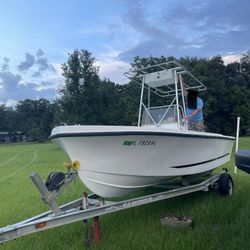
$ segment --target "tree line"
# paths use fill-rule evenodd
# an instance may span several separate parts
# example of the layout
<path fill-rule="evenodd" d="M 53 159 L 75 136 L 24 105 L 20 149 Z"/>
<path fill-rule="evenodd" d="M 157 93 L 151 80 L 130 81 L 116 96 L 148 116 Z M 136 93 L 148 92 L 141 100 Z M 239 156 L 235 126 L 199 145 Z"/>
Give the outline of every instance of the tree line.
<path fill-rule="evenodd" d="M 89 50 L 76 50 L 69 54 L 68 61 L 61 65 L 65 83 L 63 87 L 58 90 L 58 96 L 55 100 L 51 101 L 44 99 L 33 100 L 29 99 L 22 100 L 18 102 L 15 108 L 7 107 L 4 104 L 0 105 L 0 131 L 10 134 L 22 133 L 37 141 L 42 141 L 47 140 L 53 127 L 62 124 L 105 125 L 137 125 L 140 90 L 139 86 L 132 81 L 124 85 L 117 84 L 107 79 L 101 79 L 99 75 L 99 67 L 95 65 L 95 59 Z M 148 66 L 157 63 L 162 63 L 171 60 L 177 60 L 207 86 L 207 91 L 200 93 L 204 103 L 204 118 L 206 126 L 206 131 L 234 135 L 236 127 L 236 117 L 241 116 L 241 135 L 249 134 L 250 124 L 250 52 L 242 55 L 240 62 L 235 62 L 225 65 L 221 56 L 215 56 L 211 58 L 183 57 L 177 59 L 173 57 L 135 57 L 131 64 L 131 68 L 136 69 Z"/>

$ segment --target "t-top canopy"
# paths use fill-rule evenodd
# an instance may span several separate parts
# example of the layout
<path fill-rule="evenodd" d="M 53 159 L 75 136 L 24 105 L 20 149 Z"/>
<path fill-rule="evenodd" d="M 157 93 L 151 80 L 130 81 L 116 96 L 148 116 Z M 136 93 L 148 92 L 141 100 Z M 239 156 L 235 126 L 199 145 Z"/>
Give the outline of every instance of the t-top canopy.
<path fill-rule="evenodd" d="M 132 69 L 123 74 L 131 80 L 139 84 L 151 89 L 154 93 L 162 97 L 167 96 L 171 96 L 176 95 L 176 83 L 178 83 L 182 77 L 182 75 L 186 75 L 185 76 L 183 83 L 186 89 L 195 89 L 199 91 L 206 90 L 206 86 L 182 65 L 176 61 L 171 61 L 163 63 L 151 65 L 147 67 L 142 68 Z M 181 94 L 181 89 L 178 85 L 177 90 L 178 94 Z"/>
<path fill-rule="evenodd" d="M 155 87 L 154 88 L 162 86 L 174 84 L 175 83 L 175 79 L 174 72 L 173 70 L 166 69 L 164 70 L 152 73 L 149 73 L 144 76 L 144 83 L 151 87 Z"/>

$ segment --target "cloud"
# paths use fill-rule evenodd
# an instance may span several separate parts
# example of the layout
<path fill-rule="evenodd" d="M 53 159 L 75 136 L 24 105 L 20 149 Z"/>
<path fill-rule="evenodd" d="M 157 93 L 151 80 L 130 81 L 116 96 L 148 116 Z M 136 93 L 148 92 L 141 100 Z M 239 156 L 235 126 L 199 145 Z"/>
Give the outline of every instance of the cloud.
<path fill-rule="evenodd" d="M 23 72 L 27 70 L 33 66 L 35 62 L 35 57 L 32 55 L 28 53 L 26 53 L 25 56 L 25 60 L 21 62 L 18 66 L 19 71 Z"/>
<path fill-rule="evenodd" d="M 37 66 L 38 64 L 38 70 L 35 72 L 33 74 L 34 77 L 38 77 L 41 76 L 42 73 L 47 70 L 51 71 L 56 72 L 55 68 L 52 66 L 54 65 L 48 64 L 48 62 L 47 58 L 38 58 L 35 63 Z"/>
<path fill-rule="evenodd" d="M 155 37 L 164 36 L 165 32 L 156 26 L 152 25 L 151 22 L 148 22 L 146 16 L 147 18 L 148 14 L 143 6 L 143 2 L 134 0 L 136 1 L 129 1 L 127 5 L 128 7 L 128 12 L 124 15 L 123 20 L 126 23 L 131 27 L 143 34 L 149 37 Z"/>
<path fill-rule="evenodd" d="M 9 63 L 10 59 L 6 57 L 3 57 L 0 72 L 0 103 L 5 103 L 6 105 L 13 106 L 17 101 L 22 100 L 28 98 L 32 99 L 45 98 L 49 100 L 53 100 L 57 94 L 58 87 L 63 84 L 63 79 L 60 71 L 56 68 L 60 68 L 56 63 L 54 67 L 43 54 L 45 53 L 40 49 L 36 52 L 36 57 L 31 54 L 27 52 L 25 55 L 25 61 L 22 61 L 18 66 L 11 69 Z M 18 69 L 18 72 L 15 72 L 15 69 Z M 38 74 L 34 77 L 35 72 Z"/>
<path fill-rule="evenodd" d="M 247 3 L 243 0 L 227 0 L 223 1 L 209 0 L 201 0 L 158 1 L 153 3 L 140 0 L 134 0 L 132 4 L 131 1 L 125 1 L 126 12 L 122 18 L 124 25 L 126 25 L 136 33 L 138 40 L 137 44 L 130 46 L 120 54 L 119 58 L 122 60 L 131 61 L 136 56 L 160 55 L 169 56 L 176 56 L 176 57 L 188 55 L 193 56 L 202 56 L 207 57 L 218 54 L 225 54 L 229 51 L 235 51 L 240 54 L 249 49 L 250 31 L 250 23 L 248 18 L 250 11 L 250 3 Z"/>
<path fill-rule="evenodd" d="M 37 84 L 35 89 L 38 91 L 51 90 L 55 90 L 55 86 L 52 82 L 46 81 L 42 81 L 41 83 Z"/>
<path fill-rule="evenodd" d="M 13 107 L 14 109 L 15 105 L 16 107 L 17 101 L 12 99 L 8 99 L 5 104 L 7 107 Z"/>
<path fill-rule="evenodd" d="M 97 61 L 96 64 L 101 67 L 100 68 L 99 73 L 101 78 L 104 79 L 104 78 L 109 79 L 109 80 L 119 84 L 124 84 L 128 82 L 127 80 L 128 79 L 123 76 L 123 73 L 129 70 L 130 66 L 131 65 L 121 60 L 117 60 L 113 59 L 115 60 L 111 60 Z"/>
<path fill-rule="evenodd" d="M 98 66 L 100 66 L 99 71 L 100 76 L 103 80 L 105 78 L 119 84 L 123 84 L 128 82 L 126 77 L 123 76 L 123 73 L 129 70 L 130 66 L 130 64 L 118 59 L 117 55 L 118 56 L 120 52 L 113 49 L 112 47 L 106 46 L 107 47 L 109 51 L 106 53 L 99 54 L 97 60 L 95 64 Z"/>
<path fill-rule="evenodd" d="M 0 72 L 0 82 L 2 86 L 4 86 L 5 91 L 8 92 L 13 90 L 13 88 L 14 88 L 18 85 L 22 78 L 21 75 L 17 74 L 14 74 L 8 71 L 9 72 Z"/>
<path fill-rule="evenodd" d="M 9 69 L 9 65 L 10 59 L 6 57 L 3 57 L 3 62 L 1 66 L 2 71 L 8 71 Z"/>
<path fill-rule="evenodd" d="M 44 55 L 44 53 L 42 49 L 38 49 L 37 53 L 36 54 L 37 57 L 40 57 Z"/>
<path fill-rule="evenodd" d="M 27 52 L 26 52 L 25 56 L 25 60 L 21 62 L 18 66 L 19 71 L 22 72 L 32 71 L 33 72 L 32 75 L 34 77 L 41 77 L 42 75 L 45 71 L 49 71 L 56 72 L 55 67 L 54 69 L 53 65 L 48 63 L 48 59 L 45 57 L 41 57 L 44 56 L 44 53 L 42 49 L 38 49 L 35 56 Z"/>
<path fill-rule="evenodd" d="M 227 64 L 235 62 L 240 62 L 240 60 L 242 56 L 243 55 L 235 54 L 233 53 L 235 52 L 230 52 L 226 55 L 222 56 L 222 58 L 225 64 Z"/>
<path fill-rule="evenodd" d="M 10 72 L 0 72 L 0 81 L 2 88 L 0 88 L 0 102 L 3 103 L 10 103 L 10 100 L 15 101 L 23 100 L 29 98 L 31 99 L 46 98 L 50 100 L 54 99 L 54 98 L 57 93 L 57 91 L 53 83 L 46 82 L 40 81 L 42 82 L 37 83 L 30 81 L 23 81 L 21 75 L 12 73 Z M 54 87 L 49 87 L 52 86 Z"/>

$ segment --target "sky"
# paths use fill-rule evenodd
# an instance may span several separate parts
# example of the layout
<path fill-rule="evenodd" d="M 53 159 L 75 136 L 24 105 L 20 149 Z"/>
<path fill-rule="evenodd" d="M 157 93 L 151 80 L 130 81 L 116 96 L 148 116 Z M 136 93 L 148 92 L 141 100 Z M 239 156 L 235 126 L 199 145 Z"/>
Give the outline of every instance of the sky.
<path fill-rule="evenodd" d="M 19 0 L 0 0 L 0 103 L 9 106 L 14 106 L 19 100 L 45 98 L 53 101 L 58 95 L 58 89 L 64 85 L 64 78 L 62 77 L 61 64 L 67 62 L 68 54 L 77 49 L 85 49 L 90 51 L 96 60 L 96 64 L 100 67 L 99 74 L 102 79 L 106 77 L 118 84 L 123 84 L 127 82 L 123 75 L 129 68 L 135 56 L 173 56 L 177 57 L 184 56 L 210 57 L 221 54 L 226 63 L 236 60 L 250 49 L 250 1 L 242 0 L 153 0 L 59 0 L 35 0 L 31 1 Z"/>

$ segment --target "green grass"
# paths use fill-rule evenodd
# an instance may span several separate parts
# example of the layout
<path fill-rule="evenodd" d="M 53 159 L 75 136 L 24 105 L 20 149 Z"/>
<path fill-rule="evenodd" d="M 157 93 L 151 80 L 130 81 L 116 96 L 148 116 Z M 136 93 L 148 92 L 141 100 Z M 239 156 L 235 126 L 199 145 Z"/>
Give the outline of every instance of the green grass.
<path fill-rule="evenodd" d="M 249 197 L 250 185 L 250 176 L 238 170 L 237 176 L 233 174 L 234 164 L 234 157 L 226 166 L 233 176 L 235 187 L 234 196 L 226 198 L 221 198 L 216 191 L 195 193 L 139 207 L 133 208 L 101 217 L 102 242 L 100 246 L 93 245 L 90 249 L 172 249 L 176 250 L 181 249 L 235 249 L 239 250 L 250 249 L 250 201 Z M 28 177 L 34 171 L 39 172 L 44 180 L 51 171 L 64 171 L 62 164 L 68 157 L 55 145 L 49 143 L 47 144 L 1 145 L 0 150 L 0 227 L 20 221 L 48 210 L 47 206 L 40 201 L 40 196 Z M 25 236 L 3 244 L 0 250 L 41 249 L 85 249 L 82 243 L 83 235 L 82 221 L 72 224 Z M 181 229 L 162 227 L 159 220 L 167 214 L 185 215 L 194 217 L 195 223 L 194 229 Z M 63 193 L 58 202 L 63 203 L 80 197 L 85 188 L 78 179 Z M 250 138 L 240 138 L 240 149 L 250 149 Z"/>

